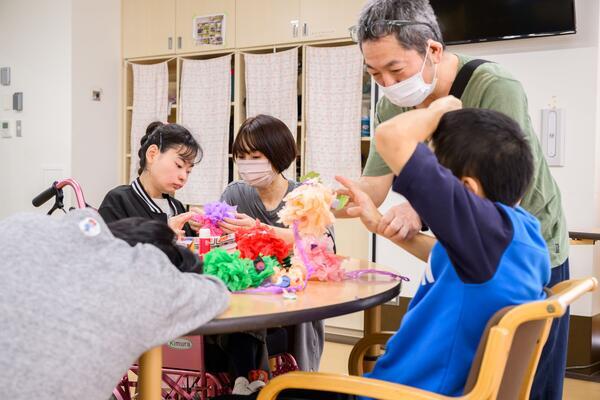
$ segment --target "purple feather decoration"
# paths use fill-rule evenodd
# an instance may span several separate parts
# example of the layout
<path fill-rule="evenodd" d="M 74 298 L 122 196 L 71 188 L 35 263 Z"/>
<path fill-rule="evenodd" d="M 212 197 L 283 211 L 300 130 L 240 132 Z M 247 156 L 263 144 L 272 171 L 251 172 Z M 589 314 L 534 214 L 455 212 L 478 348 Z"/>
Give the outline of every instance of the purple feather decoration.
<path fill-rule="evenodd" d="M 236 214 L 237 206 L 231 206 L 224 202 L 215 201 L 204 205 L 204 213 L 205 217 L 211 221 L 211 223 L 215 225 L 222 221 L 225 218 L 229 218 L 234 219 Z"/>

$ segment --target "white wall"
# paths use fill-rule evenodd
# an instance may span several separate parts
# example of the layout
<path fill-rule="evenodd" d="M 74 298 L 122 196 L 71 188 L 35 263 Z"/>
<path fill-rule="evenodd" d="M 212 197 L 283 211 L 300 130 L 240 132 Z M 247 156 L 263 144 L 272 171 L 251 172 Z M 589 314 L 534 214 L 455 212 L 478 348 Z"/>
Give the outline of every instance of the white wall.
<path fill-rule="evenodd" d="M 24 93 L 24 108 L 23 112 L 5 111 L 0 105 L 0 118 L 21 119 L 23 126 L 23 138 L 0 139 L 0 181 L 2 186 L 0 198 L 0 218 L 18 211 L 32 208 L 31 198 L 50 183 L 44 177 L 44 169 L 60 168 L 66 175 L 70 174 L 71 139 L 70 135 L 71 113 L 71 0 L 1 0 L 0 5 L 0 66 L 11 66 L 12 82 L 10 87 L 0 86 L 0 100 L 20 91 Z M 46 177 L 52 179 L 50 171 Z"/>
<path fill-rule="evenodd" d="M 600 18 L 600 7 L 597 1 L 577 0 L 576 5 L 578 33 L 574 35 L 452 46 L 449 51 L 475 56 L 497 62 L 503 65 L 523 84 L 529 100 L 529 109 L 533 126 L 539 134 L 541 109 L 556 101 L 556 105 L 566 111 L 566 163 L 564 167 L 551 167 L 551 171 L 561 190 L 568 228 L 600 227 L 600 107 L 598 103 L 600 64 L 598 47 L 600 42 L 598 26 Z M 385 239 L 378 238 L 376 251 L 378 263 L 397 267 L 399 271 L 411 277 L 411 281 L 403 287 L 402 296 L 412 297 L 418 287 L 420 277 L 424 268 L 424 263 L 417 261 Z M 572 246 L 570 259 L 572 278 L 600 274 L 600 252 L 589 246 Z M 573 307 L 572 312 L 579 315 L 594 315 L 600 312 L 600 295 L 588 296 Z M 385 210 L 392 204 L 397 203 L 399 198 L 391 194 L 381 209 Z"/>
<path fill-rule="evenodd" d="M 121 0 L 74 0 L 73 4 L 72 25 L 73 29 L 72 46 L 72 175 L 81 184 L 87 202 L 94 207 L 98 207 L 107 191 L 118 185 L 121 158 L 120 146 L 121 64 L 120 32 L 121 20 Z M 100 102 L 91 100 L 93 89 L 102 89 L 102 98 Z"/>
<path fill-rule="evenodd" d="M 0 66 L 11 66 L 12 82 L 10 87 L 0 86 L 0 118 L 21 119 L 23 126 L 23 138 L 0 139 L 0 219 L 17 211 L 32 210 L 31 199 L 56 179 L 71 176 L 81 181 L 88 202 L 97 206 L 104 193 L 118 183 L 119 150 L 120 58 L 120 0 L 93 1 L 89 0 L 0 0 Z M 24 92 L 24 112 L 3 111 L 2 100 L 18 91 Z M 103 88 L 103 100 L 99 103 L 90 101 L 92 88 Z"/>
<path fill-rule="evenodd" d="M 581 0 L 576 2 L 577 22 L 577 34 L 568 36 L 509 41 L 474 45 L 454 46 L 451 51 L 472 55 L 498 62 L 507 68 L 523 85 L 528 97 L 530 114 L 533 125 L 539 135 L 541 110 L 548 107 L 555 96 L 557 106 L 566 109 L 566 165 L 550 169 L 561 189 L 568 225 L 572 227 L 596 226 L 600 222 L 594 197 L 600 188 L 596 173 L 600 168 L 600 158 L 596 163 L 596 150 L 599 140 L 597 119 L 598 49 L 598 24 L 600 15 L 598 1 Z"/>

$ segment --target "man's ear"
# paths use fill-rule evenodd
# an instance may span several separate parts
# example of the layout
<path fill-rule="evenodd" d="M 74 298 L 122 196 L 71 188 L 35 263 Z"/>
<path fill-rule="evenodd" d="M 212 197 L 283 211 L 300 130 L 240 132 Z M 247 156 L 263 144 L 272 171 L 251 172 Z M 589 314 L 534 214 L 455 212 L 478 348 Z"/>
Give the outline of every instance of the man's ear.
<path fill-rule="evenodd" d="M 439 64 L 441 62 L 444 50 L 442 44 L 432 39 L 428 39 L 428 44 L 430 48 L 430 55 L 431 59 L 435 64 Z"/>
<path fill-rule="evenodd" d="M 462 177 L 460 180 L 467 188 L 469 190 L 478 196 L 484 198 L 486 197 L 481 184 L 479 180 L 475 178 L 469 177 Z"/>

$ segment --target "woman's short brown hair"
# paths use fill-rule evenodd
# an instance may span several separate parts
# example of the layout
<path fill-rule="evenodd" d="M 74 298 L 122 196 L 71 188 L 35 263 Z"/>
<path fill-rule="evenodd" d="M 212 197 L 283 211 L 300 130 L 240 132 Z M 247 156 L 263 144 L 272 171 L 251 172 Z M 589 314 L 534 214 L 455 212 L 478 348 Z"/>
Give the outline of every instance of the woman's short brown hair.
<path fill-rule="evenodd" d="M 241 126 L 234 141 L 232 151 L 235 160 L 243 155 L 256 151 L 263 153 L 273 166 L 278 173 L 285 171 L 291 164 L 297 156 L 297 150 L 295 140 L 288 127 L 280 120 L 274 117 L 263 114 L 248 118 Z"/>

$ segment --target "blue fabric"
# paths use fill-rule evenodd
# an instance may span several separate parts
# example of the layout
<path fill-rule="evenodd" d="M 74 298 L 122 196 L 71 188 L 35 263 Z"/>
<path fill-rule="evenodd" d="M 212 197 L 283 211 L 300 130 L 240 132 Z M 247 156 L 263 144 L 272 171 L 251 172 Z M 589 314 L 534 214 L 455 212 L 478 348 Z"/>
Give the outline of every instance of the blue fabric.
<path fill-rule="evenodd" d="M 513 227 L 507 214 L 503 212 L 501 206 L 474 194 L 446 168 L 439 164 L 435 156 L 424 144 L 420 144 L 393 184 L 393 189 L 404 196 L 435 235 L 447 252 L 460 279 L 465 283 L 483 283 L 490 279 L 495 273 L 502 255 L 513 237 Z"/>
<path fill-rule="evenodd" d="M 542 352 L 530 394 L 530 399 L 535 400 L 558 400 L 562 399 L 563 393 L 563 385 L 566 365 L 568 344 L 569 322 L 569 308 L 567 312 L 559 319 L 554 320 L 546 343 Z M 568 258 L 563 264 L 552 269 L 551 279 L 548 286 L 551 287 L 563 281 L 570 279 L 569 264 Z"/>
<path fill-rule="evenodd" d="M 457 396 L 462 393 L 471 364 L 485 326 L 494 313 L 503 307 L 546 298 L 543 289 L 550 279 L 550 259 L 537 219 L 519 207 L 513 208 L 478 197 L 465 188 L 463 184 L 446 169 L 438 164 L 435 157 L 424 145 L 420 145 L 394 183 L 394 188 L 407 198 L 438 238 L 438 242 L 433 249 L 419 289 L 410 304 L 399 330 L 388 342 L 385 353 L 376 364 L 374 370 L 365 376 L 416 387 L 446 395 Z"/>

